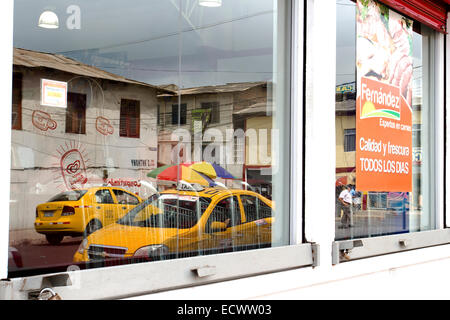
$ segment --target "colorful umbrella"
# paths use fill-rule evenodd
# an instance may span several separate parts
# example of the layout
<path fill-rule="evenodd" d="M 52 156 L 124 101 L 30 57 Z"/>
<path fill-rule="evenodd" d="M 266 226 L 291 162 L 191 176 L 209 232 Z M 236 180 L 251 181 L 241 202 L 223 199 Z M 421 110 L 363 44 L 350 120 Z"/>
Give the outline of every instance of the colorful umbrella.
<path fill-rule="evenodd" d="M 195 162 L 190 164 L 189 164 L 191 168 L 198 172 L 202 173 L 213 179 L 217 178 L 230 179 L 235 179 L 235 177 L 229 173 L 229 172 L 219 165 L 214 163 L 204 162 Z"/>
<path fill-rule="evenodd" d="M 217 178 L 230 179 L 235 179 L 235 177 L 222 167 L 214 163 L 213 164 L 206 162 L 194 162 L 192 163 L 184 163 L 179 165 L 168 165 L 162 166 L 151 171 L 147 176 L 157 179 L 162 180 L 176 181 L 177 179 L 184 180 L 191 183 L 198 183 L 196 182 L 191 182 L 190 179 L 198 180 L 199 178 L 196 173 L 199 173 L 201 178 L 204 179 L 208 178 L 213 179 Z M 178 176 L 176 167 L 181 168 L 181 172 L 179 169 Z M 187 168 L 189 169 L 182 169 Z"/>
<path fill-rule="evenodd" d="M 151 172 L 146 175 L 159 180 L 172 181 L 176 182 L 180 180 L 185 181 L 189 183 L 195 183 L 200 184 L 205 186 L 209 186 L 212 180 L 208 178 L 203 176 L 189 166 L 184 164 L 179 165 L 168 165 L 160 167 L 151 171 Z"/>

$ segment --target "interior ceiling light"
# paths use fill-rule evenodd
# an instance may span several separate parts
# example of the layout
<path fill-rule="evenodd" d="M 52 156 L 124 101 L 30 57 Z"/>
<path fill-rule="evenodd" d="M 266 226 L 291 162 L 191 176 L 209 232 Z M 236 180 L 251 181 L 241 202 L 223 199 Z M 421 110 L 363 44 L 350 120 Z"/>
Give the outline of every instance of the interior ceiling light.
<path fill-rule="evenodd" d="M 54 12 L 50 11 L 47 10 L 42 13 L 39 18 L 38 26 L 44 28 L 51 29 L 55 29 L 59 27 L 59 21 L 57 16 Z"/>
<path fill-rule="evenodd" d="M 222 4 L 222 0 L 199 0 L 199 4 L 200 6 L 211 7 L 220 7 Z"/>

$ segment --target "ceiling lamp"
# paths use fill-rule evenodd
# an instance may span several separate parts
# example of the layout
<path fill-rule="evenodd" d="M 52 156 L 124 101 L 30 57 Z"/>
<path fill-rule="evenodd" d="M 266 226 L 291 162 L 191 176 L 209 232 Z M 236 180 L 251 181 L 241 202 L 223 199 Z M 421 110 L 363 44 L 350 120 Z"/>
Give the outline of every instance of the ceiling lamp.
<path fill-rule="evenodd" d="M 39 18 L 38 26 L 44 28 L 51 29 L 55 29 L 59 27 L 59 21 L 57 16 L 54 12 L 50 11 L 47 10 L 42 13 Z"/>
<path fill-rule="evenodd" d="M 222 0 L 199 0 L 199 4 L 200 6 L 211 7 L 220 7 L 222 4 Z"/>

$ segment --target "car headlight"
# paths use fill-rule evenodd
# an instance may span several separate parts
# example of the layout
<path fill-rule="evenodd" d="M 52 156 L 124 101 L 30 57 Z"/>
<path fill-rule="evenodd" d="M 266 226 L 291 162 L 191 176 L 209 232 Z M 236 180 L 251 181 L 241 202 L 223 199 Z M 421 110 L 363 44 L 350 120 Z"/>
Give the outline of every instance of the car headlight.
<path fill-rule="evenodd" d="M 81 254 L 85 253 L 84 252 L 88 247 L 88 240 L 85 238 L 84 238 L 81 243 L 77 251 Z"/>
<path fill-rule="evenodd" d="M 169 250 L 167 246 L 163 245 L 151 245 L 149 246 L 145 246 L 140 248 L 134 253 L 134 257 L 145 257 L 143 258 L 152 257 L 156 257 L 167 254 Z"/>

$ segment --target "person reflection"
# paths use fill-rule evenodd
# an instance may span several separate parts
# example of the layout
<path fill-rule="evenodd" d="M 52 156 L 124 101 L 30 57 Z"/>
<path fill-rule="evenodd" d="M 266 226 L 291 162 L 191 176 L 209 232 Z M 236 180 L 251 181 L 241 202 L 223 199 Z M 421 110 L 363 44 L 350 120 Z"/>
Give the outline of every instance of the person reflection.
<path fill-rule="evenodd" d="M 351 210 L 352 202 L 351 185 L 346 185 L 339 195 L 338 200 L 339 200 L 340 208 L 343 212 L 341 219 L 341 228 L 348 228 L 352 226 L 351 223 Z"/>

